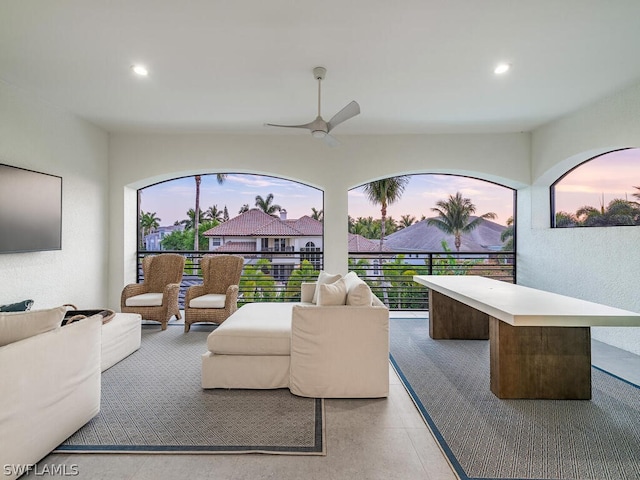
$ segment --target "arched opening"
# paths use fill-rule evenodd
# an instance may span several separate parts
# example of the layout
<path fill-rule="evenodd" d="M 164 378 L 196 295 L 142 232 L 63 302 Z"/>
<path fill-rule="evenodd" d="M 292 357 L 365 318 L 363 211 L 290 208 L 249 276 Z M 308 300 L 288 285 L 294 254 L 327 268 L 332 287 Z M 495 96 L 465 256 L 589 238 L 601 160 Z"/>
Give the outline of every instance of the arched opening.
<path fill-rule="evenodd" d="M 142 279 L 141 259 L 146 255 L 167 252 L 179 253 L 187 257 L 181 292 L 182 300 L 187 287 L 200 281 L 199 263 L 203 255 L 230 254 L 242 256 L 245 264 L 240 287 L 240 297 L 243 302 L 289 300 L 299 297 L 300 278 L 308 279 L 322 268 L 324 232 L 322 218 L 324 199 L 322 190 L 294 181 L 270 176 L 240 173 L 195 175 L 176 178 L 138 189 L 138 253 L 138 282 Z"/>
<path fill-rule="evenodd" d="M 427 290 L 413 283 L 413 275 L 481 275 L 515 283 L 516 238 L 515 233 L 516 190 L 478 178 L 446 174 L 412 174 L 376 180 L 349 190 L 349 268 L 364 277 L 378 297 L 391 308 L 401 310 L 428 309 Z"/>
<path fill-rule="evenodd" d="M 555 228 L 631 226 L 640 225 L 640 181 L 640 177 L 640 148 L 630 148 L 612 151 L 590 158 L 565 173 L 550 186 L 551 226 Z"/>

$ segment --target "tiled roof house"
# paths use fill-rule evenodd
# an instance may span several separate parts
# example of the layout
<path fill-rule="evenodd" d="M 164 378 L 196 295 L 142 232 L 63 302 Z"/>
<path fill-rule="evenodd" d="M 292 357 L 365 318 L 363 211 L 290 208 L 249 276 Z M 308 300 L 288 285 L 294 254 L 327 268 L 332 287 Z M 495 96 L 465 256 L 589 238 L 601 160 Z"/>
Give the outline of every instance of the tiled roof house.
<path fill-rule="evenodd" d="M 237 253 L 242 255 L 251 262 L 255 262 L 257 258 L 269 258 L 272 263 L 274 277 L 280 280 L 286 280 L 293 269 L 302 259 L 309 259 L 317 269 L 321 267 L 321 259 L 318 253 L 313 253 L 322 251 L 323 233 L 323 226 L 321 222 L 308 216 L 304 216 L 298 219 L 286 219 L 286 209 L 280 213 L 280 217 L 274 217 L 258 209 L 253 208 L 205 232 L 204 236 L 209 237 L 209 250 L 218 252 Z"/>

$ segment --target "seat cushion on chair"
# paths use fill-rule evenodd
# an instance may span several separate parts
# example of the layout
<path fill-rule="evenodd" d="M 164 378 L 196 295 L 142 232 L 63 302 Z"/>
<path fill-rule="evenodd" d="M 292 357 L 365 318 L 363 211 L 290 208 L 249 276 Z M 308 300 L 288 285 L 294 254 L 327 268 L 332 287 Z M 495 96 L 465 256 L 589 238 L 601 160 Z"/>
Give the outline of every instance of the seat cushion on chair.
<path fill-rule="evenodd" d="M 204 309 L 219 308 L 221 309 L 225 307 L 226 295 L 224 294 L 208 294 L 197 297 L 190 300 L 189 305 L 190 308 L 202 308 Z"/>
<path fill-rule="evenodd" d="M 125 305 L 129 307 L 146 307 L 161 306 L 163 299 L 163 293 L 146 293 L 126 298 Z"/>
<path fill-rule="evenodd" d="M 290 355 L 291 327 L 291 311 L 294 303 L 278 302 L 271 303 L 252 303 L 243 306 L 227 319 L 208 336 L 207 342 L 208 350 L 216 354 L 229 355 Z"/>

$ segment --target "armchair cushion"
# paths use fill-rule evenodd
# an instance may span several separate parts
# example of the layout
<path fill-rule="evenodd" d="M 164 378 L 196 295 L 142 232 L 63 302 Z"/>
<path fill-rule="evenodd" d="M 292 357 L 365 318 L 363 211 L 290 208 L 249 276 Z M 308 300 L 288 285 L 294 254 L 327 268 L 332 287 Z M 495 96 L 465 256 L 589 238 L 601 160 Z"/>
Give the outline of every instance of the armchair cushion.
<path fill-rule="evenodd" d="M 0 313 L 0 346 L 7 345 L 54 329 L 61 326 L 62 321 L 66 312 L 66 307 L 62 306 L 56 308 L 23 312 Z"/>
<path fill-rule="evenodd" d="M 221 309 L 225 307 L 226 295 L 224 294 L 216 294 L 212 293 L 199 296 L 190 300 L 189 305 L 190 308 L 217 308 Z"/>
<path fill-rule="evenodd" d="M 161 306 L 163 301 L 163 293 L 146 293 L 137 295 L 127 298 L 125 304 L 128 307 L 142 307 L 157 306 Z"/>

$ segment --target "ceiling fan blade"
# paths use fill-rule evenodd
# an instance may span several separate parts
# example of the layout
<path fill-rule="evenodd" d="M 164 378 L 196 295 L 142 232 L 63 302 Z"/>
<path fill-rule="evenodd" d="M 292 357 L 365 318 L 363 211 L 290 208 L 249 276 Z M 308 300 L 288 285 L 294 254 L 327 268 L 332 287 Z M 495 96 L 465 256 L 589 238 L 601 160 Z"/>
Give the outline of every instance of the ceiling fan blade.
<path fill-rule="evenodd" d="M 311 129 L 313 122 L 301 125 L 286 125 L 276 124 L 266 123 L 263 125 L 268 126 L 278 127 L 289 128 L 300 128 Z"/>
<path fill-rule="evenodd" d="M 321 139 L 325 142 L 324 143 L 331 147 L 336 147 L 340 145 L 340 142 L 334 137 L 328 134 L 327 134 Z"/>
<path fill-rule="evenodd" d="M 359 114 L 360 112 L 360 106 L 356 101 L 352 101 L 341 110 L 335 115 L 331 119 L 328 123 L 328 131 L 330 131 L 338 125 L 343 122 Z"/>

